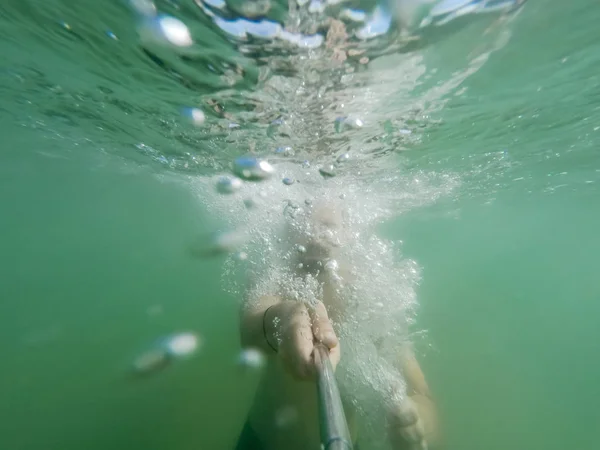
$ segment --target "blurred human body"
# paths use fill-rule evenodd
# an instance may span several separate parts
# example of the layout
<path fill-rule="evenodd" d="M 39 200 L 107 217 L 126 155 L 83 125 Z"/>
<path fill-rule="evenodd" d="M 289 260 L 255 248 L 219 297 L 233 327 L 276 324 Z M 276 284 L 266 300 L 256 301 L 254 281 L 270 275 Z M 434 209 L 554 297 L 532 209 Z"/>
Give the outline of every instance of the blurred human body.
<path fill-rule="evenodd" d="M 267 366 L 238 449 L 290 450 L 319 448 L 318 407 L 314 380 L 315 370 L 313 355 L 314 343 L 321 342 L 329 349 L 332 366 L 337 366 L 343 351 L 332 324 L 343 320 L 344 302 L 336 288 L 339 282 L 348 283 L 352 281 L 349 268 L 335 260 L 337 247 L 331 237 L 343 230 L 341 213 L 334 206 L 326 203 L 313 207 L 309 222 L 310 232 L 292 236 L 292 241 L 302 248 L 296 263 L 298 277 L 314 277 L 321 288 L 321 297 L 313 302 L 304 302 L 288 297 L 284 290 L 261 295 L 244 303 L 241 316 L 241 338 L 243 347 L 254 347 L 269 355 Z M 435 409 L 428 386 L 419 365 L 409 348 L 398 349 L 397 366 L 406 383 L 406 395 L 393 397 L 403 398 L 400 402 L 389 405 L 387 409 L 388 434 L 393 450 L 414 450 L 430 448 L 437 442 L 437 429 Z M 351 433 L 356 443 L 360 441 L 355 425 L 356 414 L 350 403 L 345 403 L 345 410 Z M 335 277 L 326 268 L 332 262 L 336 263 Z M 400 387 L 389 385 L 390 393 Z M 253 444 L 244 443 L 249 438 Z"/>

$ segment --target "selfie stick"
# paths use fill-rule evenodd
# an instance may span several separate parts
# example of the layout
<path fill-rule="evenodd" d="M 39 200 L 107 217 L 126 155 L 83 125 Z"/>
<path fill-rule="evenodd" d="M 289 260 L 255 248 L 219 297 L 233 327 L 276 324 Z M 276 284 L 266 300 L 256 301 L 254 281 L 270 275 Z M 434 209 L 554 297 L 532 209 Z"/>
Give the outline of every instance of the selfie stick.
<path fill-rule="evenodd" d="M 329 350 L 322 344 L 316 344 L 314 352 L 315 363 L 317 371 L 317 383 L 319 414 L 321 441 L 323 450 L 352 450 L 353 446 L 345 416 L 343 406 L 331 363 L 329 357 Z"/>

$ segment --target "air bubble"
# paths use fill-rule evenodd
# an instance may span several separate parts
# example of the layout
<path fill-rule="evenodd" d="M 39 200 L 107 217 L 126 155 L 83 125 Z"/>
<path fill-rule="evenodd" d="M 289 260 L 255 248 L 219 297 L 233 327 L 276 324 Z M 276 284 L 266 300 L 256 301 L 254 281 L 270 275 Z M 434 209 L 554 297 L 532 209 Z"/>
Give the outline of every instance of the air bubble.
<path fill-rule="evenodd" d="M 200 126 L 204 124 L 206 118 L 204 113 L 201 109 L 197 108 L 189 107 L 185 107 L 182 111 L 183 116 L 187 118 L 192 124 L 196 126 Z"/>
<path fill-rule="evenodd" d="M 173 357 L 180 357 L 189 356 L 197 350 L 199 342 L 198 337 L 193 333 L 187 332 L 173 335 L 164 340 L 165 348 L 168 354 Z"/>
<path fill-rule="evenodd" d="M 132 8 L 137 14 L 148 16 L 152 16 L 156 15 L 157 11 L 155 4 L 150 0 L 130 0 L 129 3 Z"/>
<path fill-rule="evenodd" d="M 279 147 L 275 150 L 275 154 L 283 156 L 294 156 L 295 154 L 294 150 L 290 146 L 286 146 L 284 147 Z"/>
<path fill-rule="evenodd" d="M 178 47 L 188 47 L 192 45 L 193 41 L 190 33 L 186 25 L 177 18 L 165 15 L 153 17 L 148 17 L 143 20 L 138 27 L 138 31 L 141 41 L 147 45 L 173 46 Z"/>
<path fill-rule="evenodd" d="M 236 230 L 231 231 L 224 231 L 213 233 L 205 237 L 191 247 L 190 251 L 193 256 L 204 257 L 214 256 L 225 253 L 235 252 L 240 247 L 246 243 L 248 237 L 246 232 Z"/>
<path fill-rule="evenodd" d="M 319 169 L 319 173 L 325 178 L 330 178 L 335 176 L 336 175 L 334 166 L 332 165 L 327 165 L 320 168 Z"/>
<path fill-rule="evenodd" d="M 263 367 L 265 360 L 263 353 L 259 350 L 252 348 L 248 348 L 243 350 L 240 354 L 238 358 L 238 365 L 245 369 L 251 369 L 255 370 Z"/>
<path fill-rule="evenodd" d="M 231 194 L 241 189 L 243 183 L 240 179 L 235 177 L 223 176 L 218 179 L 216 184 L 216 188 L 219 193 L 224 194 Z"/>
<path fill-rule="evenodd" d="M 334 126 L 335 131 L 338 133 L 351 129 L 360 128 L 365 124 L 361 119 L 353 117 L 339 117 L 335 119 Z"/>
<path fill-rule="evenodd" d="M 336 158 L 336 162 L 339 164 L 346 162 L 350 159 L 350 154 L 347 152 L 344 153 L 340 155 Z"/>
<path fill-rule="evenodd" d="M 200 338 L 194 333 L 188 332 L 174 334 L 158 340 L 150 349 L 144 352 L 133 361 L 133 369 L 137 374 L 144 375 L 156 372 L 166 367 L 175 360 L 185 357 L 189 357 L 197 351 L 201 343 Z"/>
<path fill-rule="evenodd" d="M 256 181 L 264 180 L 270 178 L 274 172 L 274 168 L 265 160 L 258 159 L 254 157 L 240 157 L 235 160 L 234 165 L 234 173 L 245 180 Z"/>

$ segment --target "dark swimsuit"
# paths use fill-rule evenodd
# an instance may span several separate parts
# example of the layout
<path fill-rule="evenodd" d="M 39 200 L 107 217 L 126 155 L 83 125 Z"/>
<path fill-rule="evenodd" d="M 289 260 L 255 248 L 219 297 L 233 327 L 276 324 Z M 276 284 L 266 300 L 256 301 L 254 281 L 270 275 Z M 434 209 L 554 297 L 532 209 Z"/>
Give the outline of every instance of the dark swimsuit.
<path fill-rule="evenodd" d="M 264 450 L 264 447 L 258 436 L 251 426 L 248 422 L 246 422 L 238 440 L 235 450 Z M 353 445 L 354 450 L 360 450 L 357 444 Z"/>
<path fill-rule="evenodd" d="M 264 450 L 264 447 L 258 436 L 254 430 L 248 422 L 246 422 L 241 433 L 236 446 L 234 450 Z"/>

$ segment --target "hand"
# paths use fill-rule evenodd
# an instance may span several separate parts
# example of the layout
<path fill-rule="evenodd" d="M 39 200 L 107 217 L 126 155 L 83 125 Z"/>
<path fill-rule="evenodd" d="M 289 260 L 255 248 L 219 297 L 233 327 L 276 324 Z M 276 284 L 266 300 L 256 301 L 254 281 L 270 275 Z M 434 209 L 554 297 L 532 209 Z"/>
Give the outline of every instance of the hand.
<path fill-rule="evenodd" d="M 388 415 L 389 431 L 389 436 L 393 450 L 428 450 L 428 445 L 426 439 L 425 425 L 419 411 L 418 404 L 408 395 L 402 403 L 391 408 Z"/>
<path fill-rule="evenodd" d="M 265 319 L 267 325 L 269 342 L 278 343 L 277 352 L 287 370 L 296 378 L 300 380 L 312 379 L 315 375 L 315 365 L 313 352 L 315 343 L 322 343 L 329 349 L 331 365 L 335 368 L 340 359 L 340 346 L 324 305 L 320 302 L 313 307 L 299 302 L 284 301 L 270 308 Z"/>

